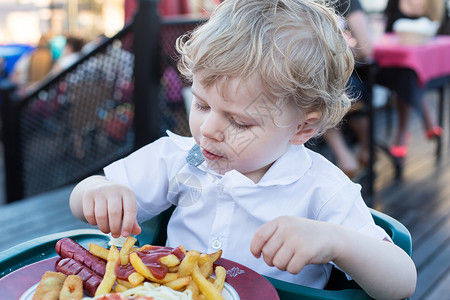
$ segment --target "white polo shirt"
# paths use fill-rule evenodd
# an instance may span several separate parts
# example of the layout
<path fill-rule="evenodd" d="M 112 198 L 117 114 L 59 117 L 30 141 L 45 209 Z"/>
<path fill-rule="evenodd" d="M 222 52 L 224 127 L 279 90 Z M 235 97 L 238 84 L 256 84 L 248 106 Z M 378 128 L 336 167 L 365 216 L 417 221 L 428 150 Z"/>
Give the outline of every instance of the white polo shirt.
<path fill-rule="evenodd" d="M 257 259 L 250 253 L 250 243 L 254 233 L 264 223 L 283 215 L 291 215 L 340 224 L 379 239 L 389 238 L 383 229 L 375 225 L 368 209 L 361 196 L 360 186 L 354 183 L 335 166 L 322 156 L 302 146 L 291 146 L 287 152 L 273 164 L 257 185 L 240 173 L 233 170 L 221 175 L 210 169 L 205 161 L 196 167 L 185 161 L 189 151 L 195 144 L 194 139 L 180 136 L 168 132 L 169 137 L 164 137 L 138 150 L 127 157 L 115 162 L 104 169 L 106 177 L 110 180 L 130 187 L 135 193 L 138 205 L 138 221 L 143 222 L 159 214 L 173 204 L 178 205 L 169 221 L 167 246 L 175 247 L 181 245 L 188 249 L 194 249 L 207 254 L 223 249 L 223 257 L 244 265 L 262 274 L 286 281 L 322 289 L 329 280 L 332 264 L 307 265 L 299 274 L 291 274 L 266 265 L 262 258 Z"/>

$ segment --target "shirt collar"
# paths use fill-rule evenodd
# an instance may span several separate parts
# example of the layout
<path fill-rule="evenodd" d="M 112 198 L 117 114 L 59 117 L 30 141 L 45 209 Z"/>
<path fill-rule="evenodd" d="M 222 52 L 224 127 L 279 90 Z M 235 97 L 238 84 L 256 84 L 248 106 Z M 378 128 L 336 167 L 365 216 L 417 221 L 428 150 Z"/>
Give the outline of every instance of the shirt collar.
<path fill-rule="evenodd" d="M 296 181 L 303 176 L 312 165 L 312 160 L 306 149 L 304 145 L 291 145 L 286 153 L 282 156 L 276 161 L 274 163 L 265 174 L 257 184 L 261 186 L 280 185 L 287 185 L 292 183 Z"/>

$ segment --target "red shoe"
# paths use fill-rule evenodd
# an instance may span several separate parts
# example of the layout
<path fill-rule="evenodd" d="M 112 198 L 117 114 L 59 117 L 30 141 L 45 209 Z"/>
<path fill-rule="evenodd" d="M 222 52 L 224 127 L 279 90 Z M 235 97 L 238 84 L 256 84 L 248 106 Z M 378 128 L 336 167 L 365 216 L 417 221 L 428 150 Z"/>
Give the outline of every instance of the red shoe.
<path fill-rule="evenodd" d="M 390 150 L 390 154 L 395 158 L 399 158 L 400 159 L 406 157 L 408 152 L 408 147 L 410 143 L 412 138 L 410 133 L 406 133 L 404 140 L 404 143 L 406 144 L 400 145 L 392 145 L 389 150 Z"/>
<path fill-rule="evenodd" d="M 390 151 L 391 155 L 395 158 L 402 158 L 406 157 L 406 156 L 408 152 L 408 146 L 404 145 L 394 145 L 390 147 Z"/>
<path fill-rule="evenodd" d="M 439 126 L 435 126 L 426 131 L 425 135 L 427 139 L 431 139 L 435 137 L 441 137 L 443 134 L 443 128 L 442 128 Z"/>

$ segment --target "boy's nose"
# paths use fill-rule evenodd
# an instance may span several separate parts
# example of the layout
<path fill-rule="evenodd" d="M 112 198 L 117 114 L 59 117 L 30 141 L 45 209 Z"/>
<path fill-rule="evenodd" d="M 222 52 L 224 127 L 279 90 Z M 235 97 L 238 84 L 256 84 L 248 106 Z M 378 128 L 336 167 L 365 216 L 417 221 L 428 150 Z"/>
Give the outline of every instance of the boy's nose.
<path fill-rule="evenodd" d="M 210 139 L 213 139 L 217 141 L 223 141 L 224 139 L 224 131 L 225 127 L 224 122 L 221 121 L 218 117 L 213 114 L 210 114 L 204 121 L 200 128 L 202 135 Z"/>

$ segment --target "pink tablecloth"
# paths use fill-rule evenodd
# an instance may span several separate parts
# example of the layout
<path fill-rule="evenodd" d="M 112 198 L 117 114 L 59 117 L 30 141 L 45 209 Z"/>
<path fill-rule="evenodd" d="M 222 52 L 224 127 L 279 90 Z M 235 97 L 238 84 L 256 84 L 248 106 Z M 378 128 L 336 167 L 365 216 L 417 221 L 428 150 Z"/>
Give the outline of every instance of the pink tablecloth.
<path fill-rule="evenodd" d="M 409 68 L 415 71 L 418 77 L 418 83 L 422 86 L 427 82 L 432 79 L 450 75 L 450 36 L 437 36 L 425 44 L 421 45 L 406 45 L 400 44 L 396 36 L 392 34 L 387 34 L 377 41 L 374 46 L 375 56 L 375 60 L 380 67 L 400 67 Z"/>

